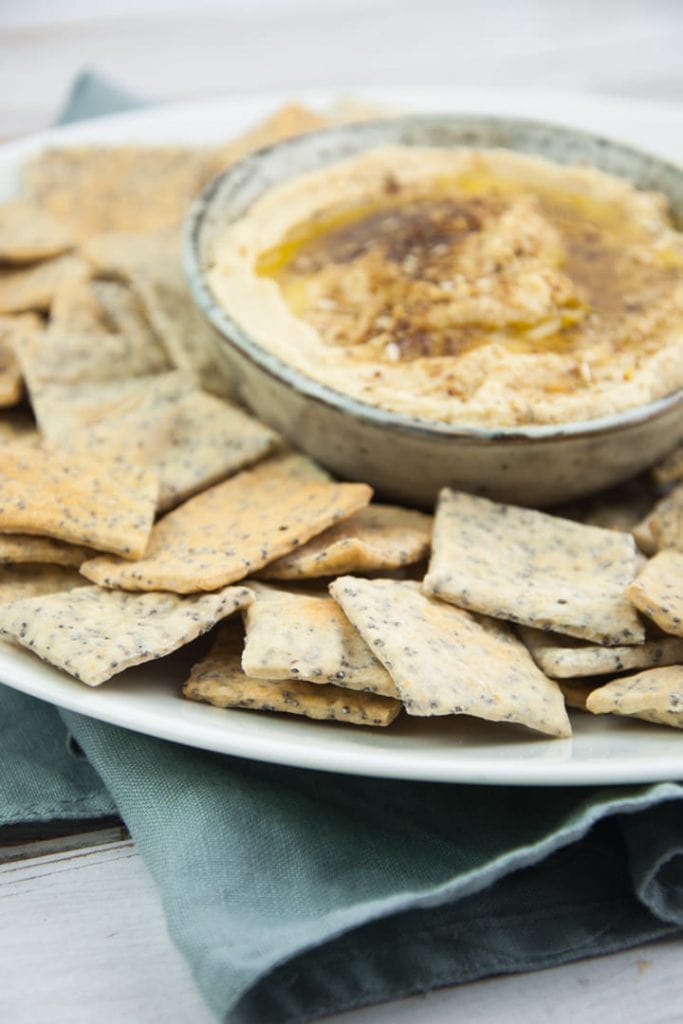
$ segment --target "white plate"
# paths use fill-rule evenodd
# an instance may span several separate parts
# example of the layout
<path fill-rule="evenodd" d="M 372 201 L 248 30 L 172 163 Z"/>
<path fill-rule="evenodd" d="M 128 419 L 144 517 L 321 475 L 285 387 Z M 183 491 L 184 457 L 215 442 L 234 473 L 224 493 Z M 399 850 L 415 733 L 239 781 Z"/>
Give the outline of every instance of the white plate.
<path fill-rule="evenodd" d="M 453 782 L 535 785 L 607 784 L 683 778 L 683 734 L 634 721 L 573 714 L 574 739 L 559 741 L 536 738 L 523 730 L 460 718 L 423 720 L 404 717 L 387 730 L 372 730 L 246 711 L 226 711 L 182 700 L 179 689 L 196 648 L 122 674 L 99 689 L 89 689 L 28 653 L 0 646 L 0 679 L 12 687 L 63 707 L 147 734 L 209 750 L 278 763 L 356 774 Z M 425 90 L 380 91 L 367 89 L 362 96 L 400 109 L 451 110 L 515 114 L 552 120 L 596 131 L 649 149 L 669 159 L 683 161 L 683 113 L 680 107 L 561 94 L 540 96 L 506 91 Z M 0 198 L 11 195 L 17 188 L 20 160 L 48 144 L 86 142 L 212 141 L 222 139 L 272 110 L 283 98 L 273 95 L 175 105 L 104 118 L 42 133 L 0 148 Z M 328 94 L 303 94 L 303 101 L 325 104 Z"/>

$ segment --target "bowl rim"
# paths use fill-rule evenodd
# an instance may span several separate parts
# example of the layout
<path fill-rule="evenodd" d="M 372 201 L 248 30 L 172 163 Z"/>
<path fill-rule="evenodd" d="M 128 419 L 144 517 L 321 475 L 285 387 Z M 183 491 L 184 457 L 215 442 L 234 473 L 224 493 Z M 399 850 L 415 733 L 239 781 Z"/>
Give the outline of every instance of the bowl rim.
<path fill-rule="evenodd" d="M 276 381 L 289 387 L 306 398 L 373 426 L 436 440 L 445 438 L 485 444 L 492 441 L 511 443 L 542 442 L 549 439 L 593 437 L 638 425 L 658 418 L 683 403 L 683 387 L 647 403 L 599 417 L 556 424 L 486 427 L 444 422 L 410 416 L 366 403 L 315 380 L 258 344 L 218 302 L 209 286 L 200 254 L 202 230 L 214 199 L 231 180 L 241 178 L 250 164 L 268 158 L 269 154 L 306 145 L 311 136 L 329 137 L 352 132 L 363 134 L 373 128 L 398 122 L 423 123 L 497 125 L 552 132 L 558 137 L 581 139 L 641 160 L 645 158 L 671 173 L 683 177 L 683 168 L 646 151 L 594 133 L 543 120 L 511 116 L 453 112 L 432 114 L 422 112 L 322 128 L 273 143 L 247 155 L 213 178 L 193 201 L 184 220 L 182 230 L 182 266 L 193 298 L 199 309 L 220 334 L 222 342 L 232 347 Z"/>

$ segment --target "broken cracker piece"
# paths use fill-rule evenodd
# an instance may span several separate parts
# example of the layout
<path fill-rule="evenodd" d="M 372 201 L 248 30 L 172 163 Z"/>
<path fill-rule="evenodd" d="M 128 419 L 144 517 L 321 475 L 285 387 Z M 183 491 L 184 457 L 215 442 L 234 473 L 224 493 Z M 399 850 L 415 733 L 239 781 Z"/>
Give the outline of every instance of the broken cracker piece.
<path fill-rule="evenodd" d="M 391 570 L 418 562 L 429 554 L 432 522 L 431 517 L 418 511 L 386 505 L 372 504 L 341 523 L 327 530 L 290 554 L 268 565 L 260 574 L 260 578 L 274 580 L 296 580 L 382 570 Z"/>
<path fill-rule="evenodd" d="M 299 679 L 318 684 L 325 683 L 397 697 L 396 687 L 390 675 L 375 657 L 337 604 L 327 593 L 315 594 L 287 590 L 250 583 L 255 595 L 254 601 L 245 612 L 246 641 L 242 661 L 243 672 L 254 678 L 276 680 Z"/>
<path fill-rule="evenodd" d="M 358 577 L 343 577 L 330 584 L 330 592 L 369 646 L 391 674 L 409 714 L 421 716 L 465 714 L 493 721 L 517 723 L 551 736 L 569 737 L 571 730 L 560 688 L 536 667 L 528 652 L 509 626 L 484 616 L 473 614 L 424 595 L 414 581 L 369 580 Z"/>
<path fill-rule="evenodd" d="M 440 494 L 435 517 L 430 565 L 424 581 L 425 592 L 455 605 L 494 617 L 612 645 L 639 644 L 644 640 L 644 627 L 624 594 L 627 586 L 634 579 L 637 567 L 635 544 L 630 534 L 589 526 L 531 509 L 497 503 L 488 499 L 445 489 Z"/>
<path fill-rule="evenodd" d="M 106 590 L 93 586 L 84 586 L 69 592 L 18 601 L 0 608 L 0 635 L 29 649 L 40 657 L 90 686 L 96 686 L 129 667 L 160 658 L 187 644 L 209 630 L 215 623 L 243 607 L 251 600 L 251 593 L 246 587 L 227 587 L 214 594 L 186 597 L 163 593 L 137 594 Z"/>
<path fill-rule="evenodd" d="M 88 561 L 80 568 L 84 575 L 100 585 L 131 590 L 167 590 L 182 593 L 211 590 L 243 578 L 259 569 L 268 562 L 284 555 L 334 523 L 351 515 L 369 503 L 373 491 L 365 484 L 341 484 L 305 478 L 305 473 L 317 474 L 317 468 L 301 455 L 287 454 L 268 460 L 203 492 L 163 517 L 154 527 L 144 556 L 134 563 L 103 557 Z"/>
<path fill-rule="evenodd" d="M 183 695 L 190 700 L 207 702 L 222 708 L 230 707 L 298 714 L 312 719 L 343 722 L 356 725 L 385 726 L 391 723 L 401 711 L 401 705 L 398 701 L 372 693 L 354 691 L 329 684 L 318 685 L 310 682 L 285 680 L 275 681 L 252 678 L 244 673 L 240 663 L 243 639 L 239 624 L 230 622 L 221 626 L 215 642 L 208 655 L 193 667 L 191 674 L 183 688 Z"/>
<path fill-rule="evenodd" d="M 678 665 L 650 669 L 632 676 L 622 677 L 592 691 L 587 697 L 586 709 L 594 714 L 612 714 L 638 718 L 654 723 L 683 729 L 683 665 Z"/>
<path fill-rule="evenodd" d="M 520 625 L 519 631 L 535 662 L 544 673 L 553 678 L 589 677 L 615 673 L 631 669 L 668 665 L 683 662 L 683 638 L 667 636 L 647 637 L 643 643 L 638 645 L 609 647 Z"/>
<path fill-rule="evenodd" d="M 633 583 L 628 587 L 627 596 L 636 608 L 653 621 L 665 632 L 677 636 L 683 636 L 683 552 L 666 549 L 659 552 L 649 561 Z"/>
<path fill-rule="evenodd" d="M 40 448 L 8 447 L 0 451 L 0 532 L 43 535 L 105 551 L 116 552 L 129 558 L 139 557 L 144 551 L 152 525 L 158 489 L 156 476 L 145 468 L 133 465 L 123 468 L 101 460 L 95 467 L 90 459 Z"/>

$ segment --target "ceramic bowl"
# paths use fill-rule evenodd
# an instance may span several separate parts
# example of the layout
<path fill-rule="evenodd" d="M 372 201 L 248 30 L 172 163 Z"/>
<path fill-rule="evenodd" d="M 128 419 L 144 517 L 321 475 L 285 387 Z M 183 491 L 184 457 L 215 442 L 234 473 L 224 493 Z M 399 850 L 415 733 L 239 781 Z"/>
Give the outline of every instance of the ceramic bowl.
<path fill-rule="evenodd" d="M 602 418 L 559 425 L 487 429 L 438 423 L 389 412 L 348 397 L 304 375 L 255 343 L 214 297 L 207 282 L 216 243 L 226 228 L 269 188 L 295 177 L 383 145 L 504 147 L 566 163 L 586 161 L 599 168 L 627 178 L 641 188 L 663 191 L 669 198 L 674 216 L 683 222 L 683 170 L 647 154 L 600 137 L 559 126 L 520 119 L 455 115 L 415 115 L 334 128 L 298 137 L 252 154 L 212 181 L 192 207 L 185 226 L 183 256 L 185 269 L 194 300 L 221 336 L 219 355 L 236 379 L 240 397 L 259 416 L 342 479 L 368 481 L 382 499 L 429 508 L 444 484 L 511 503 L 544 506 L 586 495 L 631 477 L 672 449 L 683 434 L 683 390 L 648 404 Z"/>

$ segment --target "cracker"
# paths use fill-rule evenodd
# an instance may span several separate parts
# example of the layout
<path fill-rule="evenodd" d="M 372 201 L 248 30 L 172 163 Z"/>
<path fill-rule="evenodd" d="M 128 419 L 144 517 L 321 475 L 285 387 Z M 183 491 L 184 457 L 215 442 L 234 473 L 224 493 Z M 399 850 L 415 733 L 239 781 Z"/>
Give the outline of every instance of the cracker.
<path fill-rule="evenodd" d="M 373 491 L 365 484 L 341 484 L 301 478 L 301 473 L 318 471 L 302 455 L 284 455 L 261 464 L 205 491 L 166 515 L 154 527 L 145 556 L 133 564 L 110 558 L 97 558 L 83 564 L 81 572 L 99 585 L 135 590 L 167 590 L 183 593 L 214 589 L 243 578 L 292 550 L 337 521 L 344 519 L 369 503 Z"/>
<path fill-rule="evenodd" d="M 23 392 L 23 385 L 21 369 L 16 356 L 16 340 L 23 332 L 34 330 L 40 326 L 40 319 L 32 313 L 11 317 L 0 316 L 0 407 L 5 408 L 15 406 L 20 402 Z"/>
<path fill-rule="evenodd" d="M 129 321 L 124 332 L 103 331 L 98 333 L 63 331 L 55 325 L 43 331 L 24 332 L 17 344 L 17 353 L 31 391 L 46 383 L 77 384 L 88 382 L 107 383 L 114 380 L 158 373 L 169 368 L 169 361 L 165 350 L 149 331 L 142 327 L 136 332 Z M 123 308 L 127 303 L 125 286 L 109 281 L 108 287 L 120 290 L 117 297 Z"/>
<path fill-rule="evenodd" d="M 149 237 L 122 232 L 115 232 L 92 238 L 84 247 L 84 255 L 100 273 L 114 275 L 128 282 L 134 290 L 146 317 L 156 333 L 163 341 L 173 368 L 197 374 L 206 390 L 228 397 L 235 394 L 234 382 L 221 353 L 222 341 L 192 300 L 182 269 L 178 239 L 175 233 L 159 232 Z"/>
<path fill-rule="evenodd" d="M 222 395 L 230 395 L 234 390 L 234 385 L 220 353 L 223 342 L 194 303 L 179 266 L 173 276 L 163 279 L 149 271 L 139 273 L 134 282 L 136 292 L 150 322 L 159 336 L 163 338 L 172 363 L 177 369 L 197 374 L 206 390 Z"/>
<path fill-rule="evenodd" d="M 519 631 L 534 660 L 544 673 L 554 678 L 590 677 L 621 672 L 626 670 L 683 663 L 683 638 L 661 636 L 648 638 L 640 645 L 608 647 L 523 626 Z"/>
<path fill-rule="evenodd" d="M 87 559 L 92 557 L 95 553 L 92 549 L 67 543 L 47 537 L 24 534 L 0 534 L 0 565 L 34 563 L 78 567 Z"/>
<path fill-rule="evenodd" d="M 673 489 L 669 494 L 659 501 L 643 520 L 636 525 L 633 530 L 634 535 L 640 547 L 648 554 L 668 548 L 683 550 L 683 483 Z"/>
<path fill-rule="evenodd" d="M 649 722 L 683 728 L 683 664 L 651 669 L 632 676 L 622 677 L 592 691 L 586 701 L 586 709 L 595 714 L 608 713 L 640 718 Z"/>
<path fill-rule="evenodd" d="M 0 314 L 12 314 L 32 311 L 43 312 L 47 311 L 56 293 L 63 284 L 68 281 L 82 280 L 88 276 L 88 265 L 79 257 L 71 253 L 67 253 L 27 267 L 8 269 L 0 269 Z"/>
<path fill-rule="evenodd" d="M 13 199 L 0 204 L 0 263 L 28 263 L 54 256 L 70 248 L 74 241 L 72 234 L 64 223 L 32 204 L 20 199 Z"/>
<path fill-rule="evenodd" d="M 139 557 L 144 551 L 152 524 L 158 488 L 156 477 L 146 468 L 135 466 L 120 467 L 103 461 L 94 466 L 89 458 L 41 449 L 9 447 L 0 451 L 0 532 L 44 535 L 106 551 L 113 551 L 131 558 Z"/>
<path fill-rule="evenodd" d="M 86 582 L 80 574 L 72 568 L 50 565 L 40 564 L 36 565 L 0 566 L 0 605 L 31 597 L 65 591 L 84 586 Z"/>
<path fill-rule="evenodd" d="M 158 376 L 143 394 L 120 406 L 114 416 L 104 418 L 93 424 L 79 444 L 79 448 L 90 452 L 93 457 L 109 457 L 124 462 L 132 459 L 152 469 L 159 478 L 158 510 L 166 510 L 262 458 L 282 443 L 277 434 L 236 406 L 199 390 L 191 379 L 177 372 Z"/>
<path fill-rule="evenodd" d="M 572 734 L 562 695 L 556 683 L 548 678 L 537 668 L 527 650 L 508 626 L 484 616 L 473 614 L 424 595 L 416 582 L 343 577 L 330 584 L 330 592 L 391 675 L 409 714 L 421 716 L 466 714 L 489 720 L 518 723 L 551 736 L 566 737 Z"/>
<path fill-rule="evenodd" d="M 396 687 L 390 676 L 346 617 L 337 603 L 327 593 L 315 594 L 290 591 L 252 584 L 256 598 L 245 612 L 246 640 L 242 661 L 243 671 L 254 678 L 276 680 L 299 679 L 318 684 L 325 683 L 397 697 Z"/>
<path fill-rule="evenodd" d="M 180 223 L 192 200 L 214 173 L 215 150 L 207 147 L 153 146 L 93 146 L 49 148 L 30 159 L 23 167 L 23 185 L 29 199 L 54 216 L 62 219 L 79 240 L 107 231 L 116 230 L 142 232 L 153 231 Z"/>
<path fill-rule="evenodd" d="M 247 604 L 252 595 L 246 587 L 227 587 L 215 594 L 187 597 L 158 593 L 141 595 L 105 590 L 95 586 L 84 586 L 69 592 L 22 600 L 0 608 L 0 635 L 32 650 L 35 654 L 88 685 L 95 686 L 130 667 L 160 658 L 187 644 L 210 629 L 214 624 Z"/>
<path fill-rule="evenodd" d="M 126 377 L 142 373 L 160 372 L 171 369 L 171 363 L 165 345 L 157 336 L 146 318 L 141 303 L 133 291 L 124 282 L 114 281 L 93 281 L 92 286 L 95 297 L 114 332 L 125 339 L 130 353 L 126 358 L 133 359 L 127 369 Z"/>
<path fill-rule="evenodd" d="M 118 278 L 128 282 L 134 281 L 139 273 L 152 271 L 162 279 L 178 273 L 181 262 L 180 232 L 175 228 L 144 234 L 133 231 L 112 231 L 93 236 L 83 243 L 79 252 L 101 276 Z"/>
<path fill-rule="evenodd" d="M 683 636 L 683 552 L 665 549 L 654 556 L 647 564 L 627 590 L 627 596 L 634 606 L 657 624 L 664 632 L 678 636 Z"/>
<path fill-rule="evenodd" d="M 432 518 L 424 513 L 402 508 L 377 504 L 369 506 L 347 520 L 327 530 L 284 558 L 268 565 L 260 574 L 263 579 L 293 580 L 383 570 L 391 570 L 415 563 L 426 557 L 430 546 Z"/>
<path fill-rule="evenodd" d="M 83 384 L 48 384 L 31 393 L 31 402 L 42 433 L 48 440 L 61 443 L 82 435 L 83 429 L 129 405 L 132 400 L 143 397 L 156 380 L 155 375 L 97 383 L 87 382 Z"/>
<path fill-rule="evenodd" d="M 241 668 L 242 634 L 238 624 L 231 622 L 221 626 L 215 642 L 208 655 L 194 667 L 183 688 L 183 695 L 190 700 L 207 702 L 222 708 L 231 707 L 298 714 L 312 719 L 344 722 L 357 725 L 386 726 L 400 713 L 401 705 L 398 701 L 371 693 L 355 691 L 328 684 L 318 685 L 303 681 L 269 681 L 253 678 L 245 674 Z"/>
<path fill-rule="evenodd" d="M 530 509 L 496 503 L 487 499 L 445 489 L 440 494 L 434 524 L 432 556 L 424 583 L 424 591 L 441 599 L 490 616 L 612 645 L 636 644 L 644 641 L 644 628 L 624 592 L 636 574 L 636 551 L 633 539 L 629 534 L 581 524 Z"/>
<path fill-rule="evenodd" d="M 108 332 L 95 334 L 62 332 L 58 327 L 23 331 L 15 340 L 15 349 L 40 429 L 47 438 L 54 440 L 75 435 L 80 427 L 98 419 L 117 409 L 122 401 L 135 393 L 144 393 L 160 369 L 168 365 L 165 353 L 161 348 L 147 348 L 134 338 Z"/>
<path fill-rule="evenodd" d="M 64 282 L 55 293 L 50 309 L 50 326 L 62 333 L 96 334 L 110 330 L 102 306 L 97 297 L 93 281 L 89 279 L 78 279 Z"/>
<path fill-rule="evenodd" d="M 216 156 L 216 172 L 241 159 L 250 153 L 288 138 L 325 127 L 331 123 L 330 119 L 297 103 L 291 102 L 281 107 L 261 122 L 221 147 Z"/>

